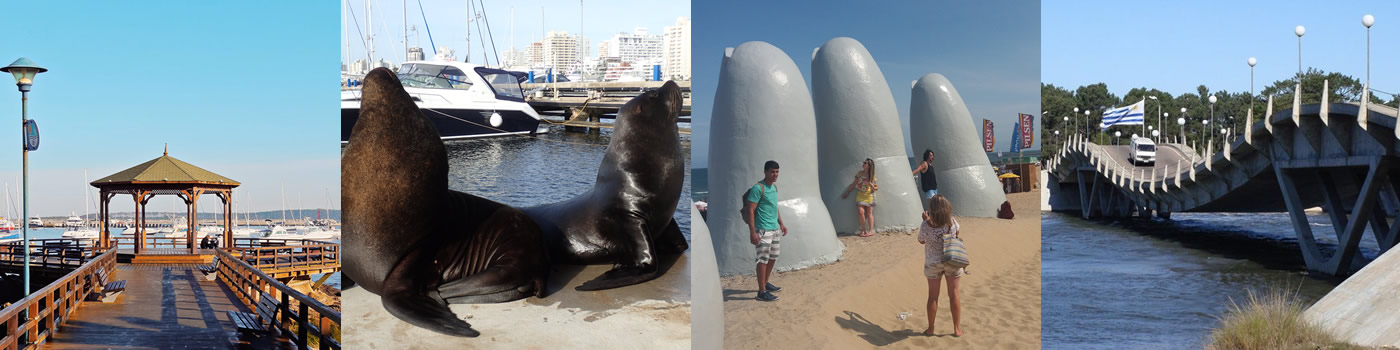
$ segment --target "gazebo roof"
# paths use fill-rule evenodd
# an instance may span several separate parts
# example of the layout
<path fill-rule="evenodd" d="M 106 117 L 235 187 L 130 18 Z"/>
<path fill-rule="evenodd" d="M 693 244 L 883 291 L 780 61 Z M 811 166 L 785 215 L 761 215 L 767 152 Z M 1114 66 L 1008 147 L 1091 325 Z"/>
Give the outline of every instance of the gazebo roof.
<path fill-rule="evenodd" d="M 241 184 L 236 181 L 169 156 L 166 151 L 162 156 L 102 178 L 92 182 L 91 185 L 99 188 L 111 185 L 138 184 L 196 184 L 219 185 L 235 187 Z"/>

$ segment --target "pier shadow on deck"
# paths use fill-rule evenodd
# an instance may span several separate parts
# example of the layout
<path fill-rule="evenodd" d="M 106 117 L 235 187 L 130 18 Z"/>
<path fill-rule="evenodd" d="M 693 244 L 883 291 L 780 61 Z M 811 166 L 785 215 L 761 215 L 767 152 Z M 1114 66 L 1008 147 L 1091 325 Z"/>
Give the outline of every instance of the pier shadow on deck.
<path fill-rule="evenodd" d="M 238 301 L 234 292 L 217 281 L 207 281 L 195 265 L 173 265 L 119 264 L 112 280 L 127 280 L 127 288 L 114 303 L 85 302 L 49 341 L 46 348 L 57 349 L 128 348 L 233 348 L 232 340 L 239 335 L 224 311 L 231 310 L 250 311 Z"/>

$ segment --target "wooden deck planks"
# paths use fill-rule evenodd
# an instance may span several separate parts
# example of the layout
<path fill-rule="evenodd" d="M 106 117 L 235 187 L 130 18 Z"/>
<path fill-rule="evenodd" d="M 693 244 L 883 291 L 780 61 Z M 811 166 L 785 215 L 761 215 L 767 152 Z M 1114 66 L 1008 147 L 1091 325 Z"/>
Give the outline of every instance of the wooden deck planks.
<path fill-rule="evenodd" d="M 107 304 L 88 302 L 81 306 L 64 325 L 46 347 L 53 349 L 128 348 L 154 349 L 181 348 L 231 348 L 231 338 L 236 338 L 237 331 L 226 317 L 226 310 L 251 311 L 238 302 L 233 292 L 216 281 L 206 281 L 194 265 L 138 265 L 120 264 L 113 278 L 127 280 L 127 289 L 115 303 Z"/>

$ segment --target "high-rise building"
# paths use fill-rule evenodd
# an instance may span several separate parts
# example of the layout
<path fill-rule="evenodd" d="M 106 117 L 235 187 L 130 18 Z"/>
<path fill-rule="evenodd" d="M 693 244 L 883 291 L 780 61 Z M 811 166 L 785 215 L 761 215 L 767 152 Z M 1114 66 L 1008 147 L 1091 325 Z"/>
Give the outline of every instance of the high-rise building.
<path fill-rule="evenodd" d="M 407 55 L 407 61 L 420 61 L 424 60 L 424 55 L 423 50 L 419 47 L 409 47 Z"/>
<path fill-rule="evenodd" d="M 528 57 L 530 66 L 541 66 L 545 64 L 545 56 L 542 42 L 532 42 L 527 50 L 526 56 Z"/>
<path fill-rule="evenodd" d="M 685 17 L 678 17 L 674 26 L 665 27 L 664 45 L 665 49 L 664 65 L 662 69 L 663 79 L 690 80 L 691 47 L 690 42 L 690 20 Z"/>
<path fill-rule="evenodd" d="M 559 71 L 566 72 L 575 68 L 578 62 L 578 41 L 576 36 L 568 35 L 567 31 L 551 31 L 545 36 L 543 45 L 545 60 L 545 64 Z"/>
<path fill-rule="evenodd" d="M 613 36 L 607 43 L 607 57 L 619 57 L 621 62 L 638 65 L 647 64 L 658 64 L 664 61 L 665 54 L 663 37 L 659 35 L 649 35 L 644 27 L 637 27 L 632 34 L 620 33 Z"/>
<path fill-rule="evenodd" d="M 576 36 L 578 52 L 576 57 L 581 61 L 588 57 L 592 57 L 591 53 L 592 47 L 591 42 L 588 38 L 584 37 L 581 34 Z"/>
<path fill-rule="evenodd" d="M 610 41 L 606 40 L 599 44 L 598 51 L 598 56 L 599 61 L 601 61 L 608 57 L 609 49 L 609 45 L 608 47 Z"/>
<path fill-rule="evenodd" d="M 502 64 L 507 67 L 520 66 L 529 66 L 531 63 L 530 58 L 525 52 L 515 49 L 508 49 L 502 56 Z"/>

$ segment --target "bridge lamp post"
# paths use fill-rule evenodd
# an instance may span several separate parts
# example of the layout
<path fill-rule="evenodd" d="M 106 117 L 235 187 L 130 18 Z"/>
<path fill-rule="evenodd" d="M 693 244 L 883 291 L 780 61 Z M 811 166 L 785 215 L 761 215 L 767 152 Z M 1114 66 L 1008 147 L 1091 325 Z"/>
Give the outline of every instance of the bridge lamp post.
<path fill-rule="evenodd" d="M 1179 118 L 1179 126 L 1183 129 L 1181 130 L 1182 136 L 1181 144 L 1187 144 L 1186 137 L 1186 133 L 1184 129 L 1185 121 L 1184 117 L 1186 117 L 1187 108 L 1183 107 L 1179 109 L 1182 114 L 1182 118 Z"/>
<path fill-rule="evenodd" d="M 1215 95 L 1211 95 L 1208 99 L 1210 103 L 1210 108 L 1211 114 L 1210 119 L 1213 123 L 1214 118 L 1213 111 L 1214 106 L 1217 101 L 1217 97 Z"/>
<path fill-rule="evenodd" d="M 1090 126 L 1088 124 L 1090 116 L 1090 111 L 1088 110 L 1084 110 L 1084 113 L 1086 122 L 1086 127 Z M 1090 132 L 1091 134 L 1091 129 L 1087 132 Z"/>
<path fill-rule="evenodd" d="M 1155 95 L 1153 96 L 1148 96 L 1148 98 L 1158 102 L 1158 108 L 1157 110 L 1159 115 L 1158 121 L 1159 119 L 1159 125 L 1162 117 L 1161 106 L 1160 100 L 1159 102 L 1158 99 Z"/>
<path fill-rule="evenodd" d="M 28 121 L 27 116 L 27 94 L 31 89 L 34 77 L 39 73 L 47 72 L 46 68 L 40 67 L 27 58 L 21 57 L 8 66 L 0 68 L 0 72 L 7 72 L 12 74 L 16 80 L 18 88 L 22 95 L 22 125 L 26 125 Z M 27 174 L 28 146 L 22 150 L 23 168 L 23 198 L 22 239 L 24 243 L 23 283 L 25 296 L 30 296 L 30 256 L 29 241 L 27 233 L 28 221 L 28 187 Z"/>
<path fill-rule="evenodd" d="M 1168 112 L 1163 114 L 1163 118 L 1168 118 L 1170 117 L 1170 113 Z M 1160 130 L 1164 130 L 1160 125 L 1162 121 L 1159 118 L 1159 127 L 1156 129 Z M 1155 134 L 1154 136 L 1156 136 Z"/>
<path fill-rule="evenodd" d="M 1305 28 L 1300 25 L 1295 27 L 1294 33 L 1298 38 L 1298 82 L 1301 83 L 1301 76 L 1302 72 L 1301 67 L 1301 38 L 1305 33 Z"/>
<path fill-rule="evenodd" d="M 1362 24 L 1366 27 L 1367 39 L 1366 69 L 1366 86 L 1369 87 L 1369 69 L 1370 47 L 1369 43 L 1370 41 L 1370 29 L 1374 22 L 1374 17 L 1370 14 L 1365 14 L 1362 19 Z M 1363 91 L 1362 98 L 1368 101 L 1369 99 L 1369 91 Z"/>
<path fill-rule="evenodd" d="M 1121 131 L 1115 131 L 1114 136 L 1114 144 L 1116 145 L 1120 143 L 1118 141 L 1120 137 L 1121 139 Z"/>
<path fill-rule="evenodd" d="M 1069 123 L 1070 122 L 1069 117 L 1065 116 L 1066 117 L 1062 117 L 1063 124 L 1065 125 L 1064 127 L 1067 133 L 1070 130 Z M 1057 130 L 1056 132 L 1058 133 L 1059 131 Z"/>
<path fill-rule="evenodd" d="M 1076 118 L 1080 111 L 1081 110 L 1077 107 L 1074 107 L 1073 112 L 1075 113 L 1073 114 Z M 1073 129 L 1073 130 L 1077 132 L 1080 131 L 1078 128 L 1077 124 Z"/>
<path fill-rule="evenodd" d="M 1179 126 L 1179 130 L 1181 134 L 1181 139 L 1180 141 L 1182 144 L 1186 144 L 1185 136 L 1186 137 L 1185 131 L 1185 127 L 1184 126 L 1187 120 L 1183 117 L 1178 117 L 1177 122 Z"/>
<path fill-rule="evenodd" d="M 1204 138 L 1209 139 L 1210 137 L 1209 128 L 1210 120 L 1208 119 L 1203 119 L 1202 122 L 1203 127 L 1202 128 L 1202 138 Z M 1201 141 L 1205 141 L 1207 140 L 1203 140 Z"/>
<path fill-rule="evenodd" d="M 1059 140 L 1060 130 L 1054 130 L 1054 132 L 1053 132 L 1055 136 L 1057 141 Z"/>

